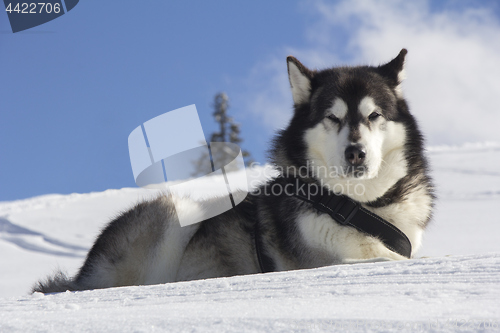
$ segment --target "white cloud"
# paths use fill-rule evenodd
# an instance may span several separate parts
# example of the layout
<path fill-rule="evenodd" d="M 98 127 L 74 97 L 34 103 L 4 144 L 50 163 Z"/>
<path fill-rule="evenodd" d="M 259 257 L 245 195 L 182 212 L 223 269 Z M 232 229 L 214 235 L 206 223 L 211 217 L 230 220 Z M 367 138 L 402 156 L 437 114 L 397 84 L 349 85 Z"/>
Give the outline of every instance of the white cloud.
<path fill-rule="evenodd" d="M 343 1 L 332 5 L 322 1 L 306 2 L 310 12 L 317 17 L 316 22 L 306 33 L 309 47 L 301 49 L 286 49 L 288 54 L 293 54 L 307 66 L 321 68 L 345 63 L 356 64 L 379 64 L 388 61 L 397 55 L 401 48 L 406 47 L 409 51 L 407 58 L 407 80 L 403 87 L 412 111 L 419 121 L 430 144 L 458 144 L 469 141 L 500 140 L 500 109 L 498 102 L 500 96 L 500 21 L 484 8 L 464 8 L 460 10 L 432 12 L 426 1 Z M 280 57 L 272 56 L 271 61 L 256 66 L 250 80 L 258 92 L 249 100 L 249 107 L 268 128 L 283 127 L 290 116 L 291 100 L 284 58 L 281 53 Z"/>
<path fill-rule="evenodd" d="M 253 69 L 246 83 L 250 91 L 257 92 L 245 97 L 247 106 L 267 129 L 276 129 L 284 126 L 288 120 L 293 106 L 288 80 L 287 69 L 285 58 L 280 59 L 273 57 L 268 60 L 257 64 Z"/>

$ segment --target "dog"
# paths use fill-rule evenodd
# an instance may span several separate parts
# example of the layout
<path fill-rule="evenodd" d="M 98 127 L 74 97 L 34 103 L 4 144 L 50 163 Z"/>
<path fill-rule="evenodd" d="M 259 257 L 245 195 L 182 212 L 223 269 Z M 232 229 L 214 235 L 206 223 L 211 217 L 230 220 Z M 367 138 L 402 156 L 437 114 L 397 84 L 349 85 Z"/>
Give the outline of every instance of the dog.
<path fill-rule="evenodd" d="M 287 57 L 288 73 L 294 105 L 294 114 L 288 126 L 277 133 L 270 151 L 271 161 L 279 175 L 254 190 L 235 208 L 197 224 L 181 227 L 177 218 L 176 208 L 196 213 L 217 202 L 217 198 L 202 202 L 163 194 L 154 200 L 140 203 L 108 224 L 99 235 L 77 275 L 71 279 L 60 272 L 36 284 L 31 291 L 45 293 L 136 285 L 143 285 L 279 271 L 313 268 L 327 265 L 409 259 L 421 246 L 422 235 L 431 218 L 434 198 L 434 193 L 423 146 L 423 138 L 403 96 L 401 87 L 407 50 L 403 49 L 392 61 L 380 66 L 337 67 L 321 70 L 310 70 L 292 56 Z"/>

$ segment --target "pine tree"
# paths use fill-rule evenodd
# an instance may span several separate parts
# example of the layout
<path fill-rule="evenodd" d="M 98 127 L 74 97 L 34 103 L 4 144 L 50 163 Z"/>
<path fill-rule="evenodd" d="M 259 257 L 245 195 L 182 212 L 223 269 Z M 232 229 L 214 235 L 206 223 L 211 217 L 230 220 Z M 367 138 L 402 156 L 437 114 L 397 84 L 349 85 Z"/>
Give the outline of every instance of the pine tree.
<path fill-rule="evenodd" d="M 214 110 L 213 115 L 215 120 L 219 125 L 219 132 L 214 132 L 211 136 L 210 142 L 228 142 L 226 137 L 227 129 L 228 125 L 232 123 L 232 118 L 227 117 L 228 101 L 228 96 L 223 92 L 219 93 L 215 96 L 214 103 Z"/>
<path fill-rule="evenodd" d="M 213 115 L 215 120 L 219 125 L 219 132 L 214 132 L 211 136 L 210 142 L 230 142 L 239 145 L 243 140 L 240 136 L 240 124 L 236 123 L 232 117 L 229 117 L 227 111 L 229 107 L 229 99 L 226 93 L 222 92 L 217 94 L 216 95 L 214 101 L 214 111 Z M 248 166 L 253 162 L 248 151 L 242 149 L 242 154 L 245 160 L 245 164 Z"/>
<path fill-rule="evenodd" d="M 211 134 L 210 138 L 210 142 L 230 142 L 239 145 L 243 140 L 240 136 L 241 131 L 240 128 L 240 124 L 236 123 L 233 118 L 228 116 L 229 100 L 227 94 L 223 92 L 216 94 L 214 101 L 214 113 L 213 111 L 214 120 L 219 124 L 219 130 Z M 215 165 L 227 165 L 231 160 L 231 156 L 221 151 L 219 151 L 212 149 L 212 158 Z M 199 160 L 194 162 L 196 169 L 196 173 L 194 176 L 202 174 L 201 170 L 206 170 L 207 168 L 206 164 L 208 160 L 207 156 L 202 156 Z M 248 151 L 242 149 L 242 155 L 247 166 L 253 162 Z"/>

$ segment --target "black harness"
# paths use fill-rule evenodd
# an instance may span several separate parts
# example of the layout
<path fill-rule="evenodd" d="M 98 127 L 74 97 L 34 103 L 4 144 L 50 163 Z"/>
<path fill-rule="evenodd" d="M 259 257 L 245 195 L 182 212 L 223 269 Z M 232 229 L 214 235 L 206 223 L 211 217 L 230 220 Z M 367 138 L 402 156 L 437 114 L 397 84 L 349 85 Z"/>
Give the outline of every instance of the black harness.
<path fill-rule="evenodd" d="M 348 197 L 343 195 L 338 195 L 315 183 L 305 183 L 296 177 L 291 179 L 285 179 L 281 185 L 284 190 L 284 194 L 292 196 L 309 203 L 318 211 L 329 215 L 340 225 L 352 227 L 359 231 L 376 238 L 383 242 L 387 248 L 407 258 L 411 258 L 411 243 L 405 234 L 396 227 L 379 216 L 369 211 Z M 255 225 L 255 243 L 258 260 L 262 273 L 275 271 L 275 267 L 272 259 L 262 251 L 262 247 L 258 222 Z"/>

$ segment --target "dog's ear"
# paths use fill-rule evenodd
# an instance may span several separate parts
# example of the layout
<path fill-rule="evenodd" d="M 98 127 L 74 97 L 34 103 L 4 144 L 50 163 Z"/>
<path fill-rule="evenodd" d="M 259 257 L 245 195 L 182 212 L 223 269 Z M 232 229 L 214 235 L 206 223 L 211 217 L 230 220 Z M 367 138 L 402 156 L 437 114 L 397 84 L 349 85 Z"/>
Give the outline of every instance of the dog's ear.
<path fill-rule="evenodd" d="M 309 101 L 311 90 L 311 79 L 313 75 L 312 71 L 311 71 L 299 62 L 296 58 L 292 56 L 288 56 L 287 58 L 288 74 L 292 92 L 293 98 L 295 104 L 301 104 Z"/>
<path fill-rule="evenodd" d="M 408 52 L 407 50 L 403 48 L 398 55 L 398 56 L 388 63 L 384 65 L 377 67 L 380 74 L 389 79 L 395 90 L 399 91 L 400 85 L 404 78 L 404 67 L 405 57 Z"/>

